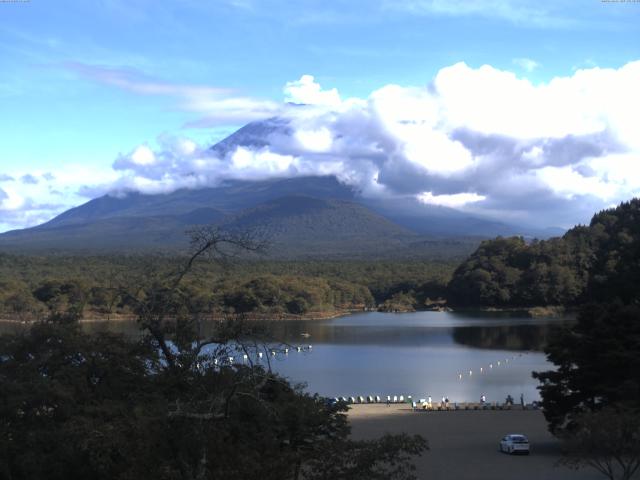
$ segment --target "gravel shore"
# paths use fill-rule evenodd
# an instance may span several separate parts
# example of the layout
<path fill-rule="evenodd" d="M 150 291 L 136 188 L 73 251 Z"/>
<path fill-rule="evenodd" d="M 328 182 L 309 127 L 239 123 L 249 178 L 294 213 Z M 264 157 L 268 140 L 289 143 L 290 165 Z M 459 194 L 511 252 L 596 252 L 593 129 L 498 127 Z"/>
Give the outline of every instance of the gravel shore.
<path fill-rule="evenodd" d="M 506 479 L 529 480 L 571 480 L 575 479 L 594 480 L 603 478 L 595 470 L 585 469 L 576 471 L 557 464 L 561 456 L 559 443 L 548 431 L 542 412 L 537 410 L 487 411 L 451 411 L 435 412 L 413 411 L 406 405 L 363 404 L 351 406 L 348 414 L 352 429 L 352 436 L 357 439 L 375 438 L 385 433 L 422 434 L 429 442 L 430 450 L 416 460 L 418 478 L 433 480 L 447 479 L 460 480 L 497 480 Z M 528 456 L 510 456 L 497 451 L 500 438 L 509 433 L 522 433 L 529 437 L 532 453 Z"/>

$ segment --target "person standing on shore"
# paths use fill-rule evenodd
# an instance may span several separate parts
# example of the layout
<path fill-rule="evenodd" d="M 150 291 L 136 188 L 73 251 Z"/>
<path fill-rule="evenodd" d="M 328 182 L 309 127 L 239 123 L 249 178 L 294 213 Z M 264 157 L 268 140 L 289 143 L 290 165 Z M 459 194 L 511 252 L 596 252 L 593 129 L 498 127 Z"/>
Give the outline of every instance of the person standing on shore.
<path fill-rule="evenodd" d="M 520 396 L 520 401 L 522 409 L 524 410 L 525 406 L 523 394 L 522 392 Z"/>

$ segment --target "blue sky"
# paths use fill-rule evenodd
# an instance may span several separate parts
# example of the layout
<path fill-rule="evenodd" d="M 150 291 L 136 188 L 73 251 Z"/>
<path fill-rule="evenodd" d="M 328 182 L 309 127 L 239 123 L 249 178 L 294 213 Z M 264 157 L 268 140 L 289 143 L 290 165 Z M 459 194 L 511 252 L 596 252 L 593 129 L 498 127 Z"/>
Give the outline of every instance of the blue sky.
<path fill-rule="evenodd" d="M 51 1 L 35 0 L 23 2 L 0 2 L 0 171 L 0 231 L 34 225 L 121 182 L 125 171 L 113 167 L 115 161 L 134 154 L 142 145 L 160 156 L 169 139 L 194 142 L 198 151 L 252 120 L 269 117 L 283 108 L 285 86 L 310 74 L 321 92 L 338 91 L 340 99 L 367 99 L 387 85 L 428 89 L 442 70 L 462 62 L 471 70 L 457 72 L 464 76 L 488 64 L 497 72 L 509 72 L 535 86 L 545 86 L 557 78 L 573 78 L 579 70 L 610 69 L 617 71 L 640 58 L 640 3 L 587 0 L 540 2 L 520 1 L 404 0 L 296 1 L 277 0 L 159 1 L 151 0 Z M 487 185 L 459 184 L 458 190 L 451 188 L 451 172 L 430 171 L 429 181 L 415 191 L 426 201 L 478 209 L 479 214 L 502 214 L 506 200 L 499 205 Z M 559 203 L 574 213 L 557 218 L 560 224 L 584 219 L 585 211 L 564 201 L 579 199 L 590 208 L 614 203 L 640 186 L 627 184 L 615 194 L 604 187 L 598 199 L 585 197 L 586 191 L 563 192 L 553 186 L 553 179 L 545 183 Z M 611 114 L 602 130 L 612 134 L 629 128 L 619 110 Z M 584 159 L 572 163 L 570 175 L 578 171 L 592 188 L 595 174 L 588 174 Z M 546 140 L 597 132 L 578 129 L 548 134 Z M 631 152 L 625 163 L 636 165 L 635 145 L 618 145 L 618 151 Z M 446 131 L 451 140 L 467 125 L 467 120 Z M 402 193 L 402 187 L 386 185 L 385 194 Z M 308 97 L 289 94 L 288 99 L 308 103 Z M 323 132 L 317 116 L 312 131 Z M 403 132 L 401 145 L 413 148 Z M 193 148 L 187 148 L 186 161 L 193 160 Z M 611 176 L 611 171 L 602 171 L 599 179 Z M 497 127 L 490 134 L 505 134 Z M 623 74 L 635 79 L 636 71 Z M 289 151 L 272 154 L 295 155 Z"/>

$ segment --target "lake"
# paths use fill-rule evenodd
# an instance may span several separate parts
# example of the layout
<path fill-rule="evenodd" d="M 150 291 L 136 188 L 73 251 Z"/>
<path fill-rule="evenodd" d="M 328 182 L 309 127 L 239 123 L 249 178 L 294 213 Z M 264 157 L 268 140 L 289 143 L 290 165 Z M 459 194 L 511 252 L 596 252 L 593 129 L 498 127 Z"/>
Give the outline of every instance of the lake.
<path fill-rule="evenodd" d="M 552 369 L 541 350 L 552 328 L 568 320 L 555 318 L 531 318 L 508 313 L 492 312 L 459 313 L 447 312 L 386 313 L 378 312 L 365 312 L 328 320 L 314 321 L 279 321 L 272 324 L 273 337 L 292 345 L 288 354 L 280 353 L 269 359 L 274 369 L 294 382 L 306 382 L 308 390 L 327 396 L 363 396 L 412 395 L 414 399 L 432 396 L 435 402 L 445 396 L 454 402 L 478 401 L 483 394 L 489 402 L 503 401 L 508 394 L 518 401 L 521 393 L 527 403 L 540 399 L 536 382 L 530 372 Z M 91 331 L 111 330 L 133 335 L 138 329 L 134 322 L 98 322 L 83 325 L 85 329 Z M 304 347 L 300 353 L 296 346 Z"/>
<path fill-rule="evenodd" d="M 531 372 L 553 368 L 541 350 L 551 329 L 566 320 L 554 318 L 535 319 L 491 312 L 470 314 L 435 312 L 393 313 L 367 312 L 324 321 L 280 322 L 276 327 L 281 337 L 295 345 L 313 345 L 310 351 L 290 351 L 288 355 L 279 354 L 272 363 L 274 369 L 294 381 L 305 381 L 310 391 L 329 396 L 363 396 L 412 395 L 414 399 L 430 396 L 435 400 L 446 396 L 452 401 L 478 401 L 483 394 L 489 402 L 503 401 L 509 393 L 518 402 L 521 393 L 527 403 L 541 399 Z"/>

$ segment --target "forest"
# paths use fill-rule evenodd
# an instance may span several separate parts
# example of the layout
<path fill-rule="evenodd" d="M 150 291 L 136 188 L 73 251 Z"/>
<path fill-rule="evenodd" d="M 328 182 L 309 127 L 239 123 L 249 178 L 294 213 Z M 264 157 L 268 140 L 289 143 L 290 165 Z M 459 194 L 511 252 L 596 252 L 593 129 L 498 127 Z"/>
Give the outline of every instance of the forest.
<path fill-rule="evenodd" d="M 634 199 L 618 206 L 595 214 L 588 226 L 576 226 L 561 237 L 542 241 L 527 241 L 520 237 L 500 238 L 483 242 L 475 252 L 455 270 L 447 289 L 447 301 L 456 306 L 524 307 L 557 305 L 573 307 L 591 301 L 608 301 L 619 300 L 626 303 L 637 296 L 640 288 L 640 200 Z"/>
<path fill-rule="evenodd" d="M 458 262 L 453 260 L 389 261 L 255 261 L 238 260 L 215 263 L 200 261 L 194 265 L 194 278 L 207 278 L 205 283 L 187 280 L 183 287 L 191 302 L 200 312 L 213 314 L 252 313 L 259 315 L 296 315 L 325 316 L 351 310 L 371 309 L 377 307 L 398 310 L 411 310 L 423 307 L 427 299 L 442 297 L 449 279 Z M 0 254 L 0 315 L 5 318 L 28 320 L 53 314 L 72 313 L 79 318 L 113 318 L 132 314 L 132 307 L 119 292 L 123 290 L 148 286 L 152 278 L 159 278 L 179 268 L 185 258 L 174 256 L 134 256 L 120 255 L 98 256 L 35 256 Z"/>
<path fill-rule="evenodd" d="M 540 306 L 576 307 L 588 301 L 608 301 L 616 299 L 626 303 L 638 293 L 640 282 L 640 200 L 634 199 L 615 208 L 596 213 L 588 226 L 575 226 L 563 236 L 544 240 L 527 240 L 521 237 L 499 238 L 482 242 L 476 251 L 462 262 L 458 259 L 386 260 L 249 260 L 240 258 L 232 261 L 214 262 L 198 261 L 193 267 L 196 279 L 207 278 L 206 282 L 185 281 L 183 288 L 195 310 L 213 315 L 248 313 L 267 316 L 328 316 L 355 310 L 411 311 L 441 306 L 444 302 L 453 307 L 483 307 L 526 308 Z M 7 319 L 30 320 L 53 314 L 70 313 L 79 318 L 115 318 L 132 314 L 132 307 L 119 292 L 132 288 L 145 289 L 156 280 L 179 268 L 185 257 L 164 255 L 39 256 L 0 253 L 0 316 Z"/>

